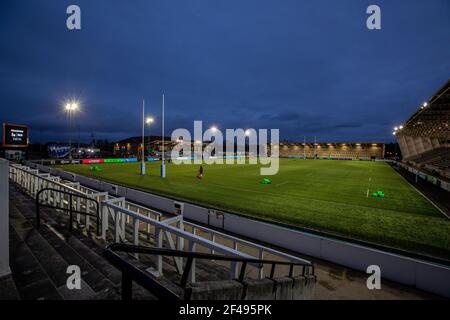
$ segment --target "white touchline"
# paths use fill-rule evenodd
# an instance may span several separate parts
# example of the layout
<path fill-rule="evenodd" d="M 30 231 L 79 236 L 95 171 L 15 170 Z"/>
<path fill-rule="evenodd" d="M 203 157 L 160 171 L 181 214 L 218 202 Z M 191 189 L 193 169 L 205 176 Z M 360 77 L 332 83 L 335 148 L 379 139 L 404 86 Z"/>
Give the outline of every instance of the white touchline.
<path fill-rule="evenodd" d="M 421 192 L 412 184 L 407 180 L 396 170 L 393 171 L 395 172 L 405 181 L 416 191 L 424 198 L 429 202 L 439 211 L 447 218 L 450 219 L 450 216 L 449 216 L 438 206 L 430 199 Z"/>

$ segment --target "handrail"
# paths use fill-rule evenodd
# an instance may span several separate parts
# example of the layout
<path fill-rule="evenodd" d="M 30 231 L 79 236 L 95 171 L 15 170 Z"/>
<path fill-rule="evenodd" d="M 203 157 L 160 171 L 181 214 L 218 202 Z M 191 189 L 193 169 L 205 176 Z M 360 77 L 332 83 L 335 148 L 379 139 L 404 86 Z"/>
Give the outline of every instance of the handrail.
<path fill-rule="evenodd" d="M 22 166 L 23 167 L 19 167 L 16 165 L 10 165 L 10 167 L 25 172 L 30 175 L 48 182 L 55 185 L 59 186 L 65 189 L 67 189 L 71 191 L 75 194 L 82 195 L 80 196 L 84 195 L 84 193 L 70 186 L 68 186 L 63 183 L 51 180 L 50 178 L 44 177 L 43 177 L 39 174 L 33 173 L 29 171 L 32 170 L 38 170 L 39 172 L 39 169 L 35 169 L 27 168 L 30 170 L 28 170 Z"/>
<path fill-rule="evenodd" d="M 191 270 L 193 259 L 206 260 L 227 261 L 242 264 L 237 281 L 242 282 L 245 276 L 245 271 L 248 264 L 256 264 L 260 268 L 265 264 L 271 264 L 271 269 L 269 279 L 273 279 L 275 271 L 276 265 L 285 265 L 289 266 L 289 277 L 293 277 L 293 271 L 295 266 L 302 266 L 302 276 L 314 276 L 314 265 L 310 263 L 290 262 L 241 257 L 184 251 L 162 248 L 138 246 L 120 243 L 114 243 L 106 246 L 104 252 L 104 256 L 112 263 L 122 271 L 122 300 L 131 300 L 132 296 L 131 287 L 131 281 L 133 280 L 154 294 L 163 299 L 176 300 L 182 299 L 178 295 L 169 289 L 163 286 L 140 269 L 119 256 L 117 252 L 146 254 L 162 256 L 179 257 L 187 258 L 180 282 L 180 287 L 186 289 L 188 278 Z"/>
<path fill-rule="evenodd" d="M 214 243 L 207 239 L 201 238 L 181 229 L 171 226 L 159 221 L 151 219 L 147 217 L 114 204 L 112 204 L 107 201 L 102 201 L 105 206 L 126 214 L 133 218 L 150 224 L 163 230 L 168 231 L 178 236 L 180 236 L 186 239 L 207 247 L 210 247 L 210 245 L 214 245 L 214 250 L 227 254 L 238 256 L 242 256 L 252 258 L 252 256 L 225 246 L 225 245 Z"/>
<path fill-rule="evenodd" d="M 100 226 L 99 203 L 96 199 L 83 195 L 81 195 L 66 191 L 53 188 L 43 188 L 38 191 L 36 195 L 36 225 L 38 229 L 40 226 L 40 207 L 44 207 L 67 211 L 69 212 L 69 231 L 72 231 L 73 215 L 74 213 L 79 214 L 84 214 L 84 215 L 96 217 L 97 222 L 96 225 L 96 230 L 98 237 L 100 234 Z M 51 191 L 69 195 L 69 201 L 68 206 L 69 208 L 54 206 L 47 204 L 43 204 L 39 202 L 41 193 L 46 191 Z M 75 210 L 72 207 L 72 200 L 74 196 L 78 198 L 85 199 L 85 200 L 94 202 L 96 205 L 96 215 L 81 211 Z"/>
<path fill-rule="evenodd" d="M 18 169 L 31 175 L 35 177 L 39 178 L 66 189 L 71 190 L 75 193 L 82 195 L 86 194 L 85 193 L 77 189 L 67 185 L 65 183 L 53 181 L 47 177 L 42 177 L 41 174 L 37 174 L 30 172 L 24 168 L 23 169 L 24 166 L 19 167 L 15 165 L 11 165 L 10 167 L 13 168 Z M 152 214 L 156 216 L 160 216 L 163 215 L 159 212 L 136 203 L 126 200 L 127 201 L 129 205 L 133 206 L 142 210 L 146 210 Z M 83 189 L 87 190 L 91 192 L 98 192 L 98 190 L 95 190 L 86 186 L 82 185 Z M 39 167 L 33 168 L 27 167 L 28 169 L 42 171 Z M 45 172 L 44 170 L 44 174 L 47 174 L 52 175 L 52 173 L 50 172 Z M 110 199 L 115 197 L 110 195 Z"/>
<path fill-rule="evenodd" d="M 193 227 L 207 233 L 213 231 L 215 236 L 218 236 L 231 241 L 238 241 L 242 245 L 259 250 L 263 250 L 268 253 L 276 255 L 282 258 L 289 259 L 295 261 L 303 262 L 306 264 L 310 263 L 309 261 L 290 254 L 285 253 L 257 243 L 253 242 L 224 233 L 216 230 L 212 230 L 205 227 L 201 225 L 197 224 L 184 220 L 183 223 L 188 226 Z"/>

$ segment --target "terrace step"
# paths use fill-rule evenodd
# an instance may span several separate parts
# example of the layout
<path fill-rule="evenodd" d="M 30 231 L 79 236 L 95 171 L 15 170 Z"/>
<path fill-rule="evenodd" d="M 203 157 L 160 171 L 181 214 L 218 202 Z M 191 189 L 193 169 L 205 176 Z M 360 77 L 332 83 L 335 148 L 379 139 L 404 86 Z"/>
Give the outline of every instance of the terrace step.
<path fill-rule="evenodd" d="M 1 287 L 0 294 L 0 301 L 9 300 L 19 300 L 20 296 L 17 288 L 12 277 L 13 276 L 8 275 L 1 278 L 0 279 L 0 289 Z"/>
<path fill-rule="evenodd" d="M 115 288 L 115 295 L 112 293 L 112 297 L 119 298 L 121 279 L 121 273 L 106 260 L 102 256 L 104 248 L 106 244 L 103 240 L 97 239 L 95 234 L 85 230 L 80 230 L 74 229 L 70 234 L 67 230 L 68 216 L 62 213 L 63 214 L 52 215 L 47 212 L 43 212 L 41 216 L 45 219 L 52 217 L 54 222 L 53 228 L 58 231 L 64 236 L 68 246 L 84 258 L 90 267 L 105 277 L 105 282 Z M 153 300 L 157 299 L 147 291 L 137 284 L 133 283 L 133 298 L 139 300 Z M 106 288 L 98 298 L 105 299 L 111 299 L 111 293 Z M 80 267 L 83 271 L 84 269 Z M 102 284 L 100 284 L 101 289 Z"/>
<path fill-rule="evenodd" d="M 45 209 L 41 211 L 41 225 L 38 231 L 34 226 L 36 221 L 34 202 L 14 186 L 10 186 L 11 199 L 15 200 L 10 202 L 10 221 L 11 267 L 13 275 L 11 279 L 1 279 L 0 283 L 5 285 L 0 287 L 0 296 L 4 295 L 12 299 L 16 298 L 25 299 L 48 299 L 52 300 L 69 299 L 120 299 L 121 273 L 104 259 L 101 254 L 102 250 L 99 244 L 87 238 L 80 232 L 68 233 L 68 216 L 53 209 Z M 66 271 L 69 265 L 76 265 L 80 267 L 82 276 L 81 285 L 82 290 L 69 290 L 66 285 L 68 275 Z M 140 286 L 133 285 L 133 293 L 136 299 L 156 299 Z"/>
<path fill-rule="evenodd" d="M 20 299 L 29 300 L 60 300 L 63 298 L 45 271 L 42 266 L 37 260 L 29 248 L 20 238 L 13 228 L 10 229 L 11 257 L 10 263 L 12 274 L 12 278 L 17 289 Z"/>
<path fill-rule="evenodd" d="M 12 226 L 14 230 L 13 234 L 16 234 L 15 242 L 19 242 L 21 246 L 26 245 L 30 252 L 33 258 L 33 269 L 41 270 L 44 274 L 43 277 L 46 283 L 50 281 L 61 298 L 66 299 L 89 299 L 93 297 L 95 293 L 93 289 L 81 278 L 81 290 L 69 290 L 66 284 L 68 275 L 66 271 L 69 264 L 41 234 L 22 216 L 18 210 L 13 210 L 13 217 Z"/>

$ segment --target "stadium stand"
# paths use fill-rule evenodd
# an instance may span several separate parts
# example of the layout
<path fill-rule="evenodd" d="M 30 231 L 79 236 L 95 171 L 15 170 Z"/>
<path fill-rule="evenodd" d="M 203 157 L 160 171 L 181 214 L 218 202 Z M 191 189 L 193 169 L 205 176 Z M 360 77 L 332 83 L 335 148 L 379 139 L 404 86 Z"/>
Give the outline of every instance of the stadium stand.
<path fill-rule="evenodd" d="M 407 164 L 423 170 L 430 174 L 443 178 L 450 179 L 450 130 L 449 126 L 450 120 L 450 79 L 446 84 L 441 88 L 421 106 L 415 112 L 402 126 L 397 127 L 394 133 L 399 144 L 403 157 L 403 162 Z"/>
<path fill-rule="evenodd" d="M 280 143 L 280 148 L 279 153 L 280 157 L 293 158 L 309 158 L 349 160 L 358 159 L 362 160 L 379 159 L 383 158 L 384 152 L 384 143 L 310 143 Z"/>
<path fill-rule="evenodd" d="M 367 160 L 374 159 L 379 159 L 383 158 L 385 147 L 383 143 L 327 143 L 313 143 L 281 142 L 279 146 L 279 156 L 287 158 L 303 158 L 336 159 L 346 160 L 355 159 Z M 114 155 L 123 157 L 138 156 L 142 153 L 142 137 L 133 137 L 128 139 L 116 142 L 114 149 Z M 159 153 L 162 149 L 162 142 L 160 137 L 153 136 L 149 137 L 145 137 L 146 154 L 153 152 Z M 166 138 L 164 143 L 166 152 L 170 152 L 177 142 L 170 141 L 170 138 Z M 194 149 L 194 141 L 185 142 L 191 145 L 192 153 Z M 203 148 L 209 143 L 203 142 Z M 270 149 L 270 144 L 267 148 Z"/>
<path fill-rule="evenodd" d="M 114 143 L 114 147 L 113 152 L 114 156 L 121 157 L 139 157 L 142 153 L 142 137 L 138 136 L 134 137 L 131 137 Z M 162 149 L 162 141 L 161 136 L 145 136 L 144 140 L 145 142 L 145 154 L 149 154 L 152 152 L 160 152 Z M 171 149 L 175 143 L 171 141 L 171 137 L 164 137 L 165 141 L 164 143 L 166 151 Z"/>

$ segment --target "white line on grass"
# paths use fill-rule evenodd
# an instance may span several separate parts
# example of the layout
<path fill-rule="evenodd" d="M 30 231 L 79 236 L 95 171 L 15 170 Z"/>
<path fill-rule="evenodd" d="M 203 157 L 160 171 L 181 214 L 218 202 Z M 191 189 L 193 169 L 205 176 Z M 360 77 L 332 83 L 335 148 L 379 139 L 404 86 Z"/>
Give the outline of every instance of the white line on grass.
<path fill-rule="evenodd" d="M 289 181 L 286 181 L 275 185 L 275 187 L 278 187 L 285 184 L 289 183 Z"/>
<path fill-rule="evenodd" d="M 438 206 L 430 199 L 421 192 L 412 184 L 400 174 L 397 170 L 393 169 L 391 170 L 395 171 L 399 176 L 401 176 L 403 180 L 407 183 L 423 197 L 433 205 L 439 211 L 447 218 L 450 219 L 450 216 L 449 216 Z"/>
<path fill-rule="evenodd" d="M 413 185 L 407 181 L 407 183 L 411 185 L 415 190 L 427 200 L 437 209 L 446 217 L 449 219 L 450 219 L 450 216 L 449 216 L 438 206 L 430 199 L 421 192 Z"/>
<path fill-rule="evenodd" d="M 369 185 L 367 191 L 367 193 L 366 197 L 369 198 L 370 189 L 371 185 L 371 177 L 369 177 Z"/>

